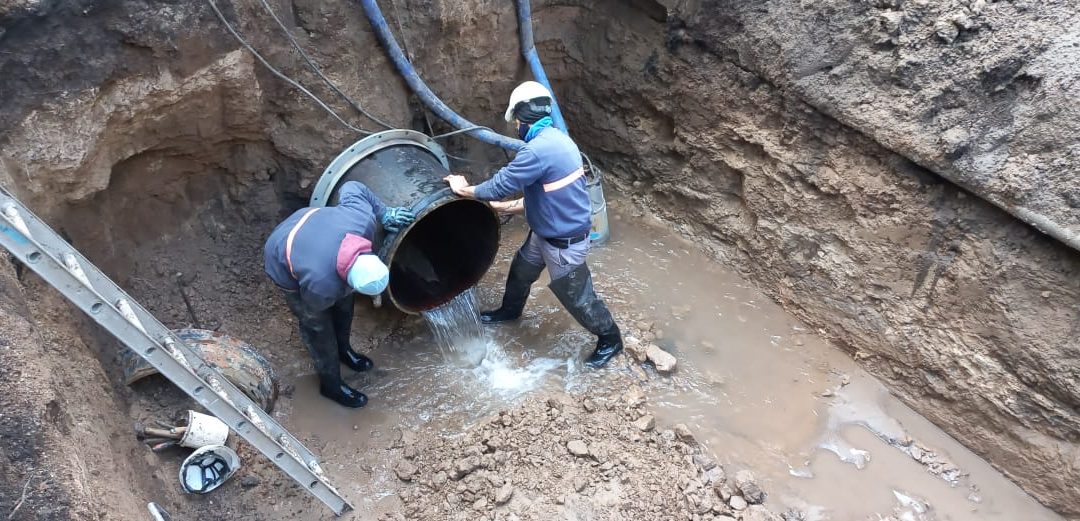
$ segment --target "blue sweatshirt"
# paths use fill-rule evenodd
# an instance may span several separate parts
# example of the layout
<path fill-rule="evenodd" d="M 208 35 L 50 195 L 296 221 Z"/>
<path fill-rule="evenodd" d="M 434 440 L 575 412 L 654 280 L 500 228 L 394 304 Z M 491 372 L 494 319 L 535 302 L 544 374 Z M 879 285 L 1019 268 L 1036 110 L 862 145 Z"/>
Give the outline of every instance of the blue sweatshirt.
<path fill-rule="evenodd" d="M 555 128 L 549 127 L 542 130 L 521 149 L 511 163 L 497 172 L 492 178 L 477 186 L 474 193 L 477 199 L 487 201 L 504 200 L 521 191 L 524 195 L 527 222 L 534 232 L 544 238 L 570 238 L 587 234 L 591 227 L 591 206 L 582 169 L 583 165 L 579 149 L 569 136 Z"/>
<path fill-rule="evenodd" d="M 343 276 L 359 254 L 371 252 L 377 226 L 377 220 L 387 208 L 363 183 L 351 181 L 344 184 L 339 193 L 338 206 L 320 208 L 307 219 L 294 236 L 291 253 L 292 273 L 286 258 L 286 246 L 289 233 L 311 208 L 303 208 L 295 212 L 273 230 L 264 246 L 264 267 L 267 274 L 278 286 L 291 291 L 298 291 L 305 304 L 316 310 L 327 309 L 353 291 Z"/>

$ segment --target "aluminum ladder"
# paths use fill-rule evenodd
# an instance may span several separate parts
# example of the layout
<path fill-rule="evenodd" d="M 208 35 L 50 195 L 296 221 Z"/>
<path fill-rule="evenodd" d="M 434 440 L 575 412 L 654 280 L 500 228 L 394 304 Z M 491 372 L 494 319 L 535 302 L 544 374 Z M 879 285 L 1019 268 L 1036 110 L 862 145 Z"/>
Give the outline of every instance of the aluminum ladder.
<path fill-rule="evenodd" d="M 4 188 L 0 186 L 0 244 L 131 350 L 146 360 L 163 375 L 250 443 L 305 489 L 324 503 L 338 516 L 353 508 L 329 481 L 315 455 L 269 415 L 191 350 L 169 330 Z"/>

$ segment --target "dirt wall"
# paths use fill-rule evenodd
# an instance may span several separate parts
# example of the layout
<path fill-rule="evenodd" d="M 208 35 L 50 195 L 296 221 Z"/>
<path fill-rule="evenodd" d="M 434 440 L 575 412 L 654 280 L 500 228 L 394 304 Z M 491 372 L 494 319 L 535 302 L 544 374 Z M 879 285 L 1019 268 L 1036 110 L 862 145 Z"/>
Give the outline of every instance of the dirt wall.
<path fill-rule="evenodd" d="M 831 1 L 808 3 L 791 1 L 741 2 L 710 0 L 682 12 L 695 37 L 711 49 L 727 55 L 821 111 L 862 132 L 884 146 L 961 185 L 1080 249 L 1080 126 L 1080 84 L 1075 80 L 1080 71 L 1080 2 L 953 0 L 935 2 L 888 0 L 861 2 Z"/>
<path fill-rule="evenodd" d="M 911 405 L 979 452 L 1046 504 L 1078 518 L 1080 371 L 1080 255 L 938 176 L 984 172 L 963 165 L 1010 149 L 995 176 L 1024 180 L 1031 164 L 1074 166 L 1068 103 L 1039 93 L 1054 82 L 1027 78 L 1036 68 L 1004 66 L 983 86 L 977 74 L 999 50 L 1033 59 L 1049 47 L 979 40 L 989 29 L 963 29 L 953 44 L 875 41 L 890 25 L 862 25 L 884 16 L 921 35 L 939 6 L 889 2 L 838 8 L 839 2 L 569 1 L 536 2 L 537 44 L 564 103 L 574 137 L 611 173 L 611 183 L 627 190 L 851 352 Z M 151 240 L 150 235 L 120 240 L 108 234 L 120 213 L 96 225 L 88 220 L 95 204 L 133 205 L 134 216 L 192 211 L 224 185 L 187 183 L 191 175 L 227 175 L 247 184 L 273 183 L 284 210 L 299 205 L 325 162 L 357 137 L 240 51 L 204 2 L 40 2 L 0 0 L 0 143 L 0 179 L 40 212 L 70 224 L 76 245 L 85 240 L 121 273 L 125 249 Z M 492 0 L 396 0 L 380 3 L 426 81 L 451 105 L 477 123 L 501 129 L 502 99 L 526 73 L 519 60 L 512 4 Z M 384 57 L 355 3 L 306 0 L 272 3 L 299 40 L 343 90 L 389 123 L 424 130 L 445 128 L 418 110 Z M 318 85 L 256 2 L 219 3 L 244 35 L 284 72 L 301 80 L 355 124 L 378 130 Z M 1027 28 L 1061 32 L 1067 2 L 1042 3 L 996 2 Z M 1047 198 L 1068 203 L 1073 184 L 1053 192 L 1002 181 L 1003 194 L 1034 204 Z M 495 161 L 503 155 L 460 138 L 448 143 L 456 154 Z M 154 206 L 156 200 L 174 198 L 171 182 L 192 204 Z M 77 401 L 77 391 L 56 387 L 67 400 Z M 811 63 L 831 64 L 800 73 L 796 68 Z M 991 104 L 979 97 L 1002 86 Z M 986 119 L 1006 109 L 1023 115 Z M 1050 170 L 1040 183 L 1064 179 Z M 950 70 L 966 80 L 949 84 Z M 897 57 L 909 66 L 885 66 Z M 980 59 L 959 60 L 968 51 Z"/>

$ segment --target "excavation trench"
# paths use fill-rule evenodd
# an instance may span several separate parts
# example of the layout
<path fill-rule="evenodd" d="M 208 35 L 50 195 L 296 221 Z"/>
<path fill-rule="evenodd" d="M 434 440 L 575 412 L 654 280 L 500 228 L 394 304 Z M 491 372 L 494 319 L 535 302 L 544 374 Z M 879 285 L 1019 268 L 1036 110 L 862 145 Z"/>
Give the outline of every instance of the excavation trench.
<path fill-rule="evenodd" d="M 315 450 L 362 520 L 405 513 L 411 518 L 662 518 L 648 506 L 689 501 L 677 477 L 671 490 L 642 486 L 617 456 L 606 471 L 623 485 L 570 486 L 564 453 L 527 452 L 554 439 L 559 408 L 521 403 L 569 392 L 580 406 L 586 396 L 613 412 L 627 388 L 644 390 L 657 431 L 636 436 L 664 448 L 664 432 L 683 422 L 692 430 L 701 453 L 722 463 L 730 477 L 743 468 L 756 472 L 772 512 L 799 511 L 805 519 L 1036 520 L 1079 516 L 1077 492 L 1080 263 L 1077 254 L 916 164 L 941 166 L 922 141 L 909 145 L 884 124 L 845 119 L 848 98 L 824 96 L 789 77 L 843 77 L 843 57 L 802 56 L 819 69 L 792 71 L 756 59 L 769 45 L 734 29 L 758 27 L 757 15 L 717 2 L 535 2 L 536 39 L 574 137 L 608 174 L 613 240 L 590 255 L 599 291 L 609 300 L 625 331 L 676 355 L 680 368 L 668 377 L 625 356 L 606 372 L 585 372 L 580 364 L 591 340 L 537 283 L 521 323 L 487 331 L 489 358 L 475 368 L 447 362 L 421 318 L 359 298 L 351 342 L 376 360 L 376 371 L 346 377 L 373 399 L 362 411 L 346 411 L 319 397 L 314 373 L 280 293 L 261 271 L 261 243 L 282 217 L 307 204 L 328 162 L 358 139 L 252 61 L 201 3 L 176 5 L 167 17 L 137 0 L 84 12 L 62 2 L 29 12 L 0 2 L 1 130 L 0 179 L 168 326 L 219 330 L 257 347 L 276 369 L 282 389 L 274 415 Z M 0 516 L 19 507 L 12 519 L 143 519 L 145 501 L 159 501 L 181 519 L 322 519 L 327 513 L 250 447 L 240 444 L 244 472 L 210 497 L 182 496 L 174 479 L 181 454 L 152 455 L 131 436 L 130 422 L 179 415 L 193 403 L 159 377 L 124 386 L 115 342 L 22 267 L 5 264 L 0 272 L 0 381 L 8 391 L 0 395 Z M 464 115 L 497 129 L 505 94 L 527 73 L 516 52 L 495 43 L 516 40 L 512 5 L 453 1 L 383 7 L 428 83 Z M 344 90 L 396 126 L 433 134 L 449 131 L 417 109 L 353 4 L 311 0 L 278 11 Z M 511 436 L 526 460 L 500 468 L 518 497 L 501 507 L 471 503 L 448 514 L 422 497 L 483 495 L 466 479 L 448 489 L 433 485 L 441 463 L 463 455 L 443 445 L 489 429 L 488 419 L 541 410 L 548 418 Z M 318 84 L 293 58 L 256 2 L 224 9 L 251 41 L 288 74 Z M 450 167 L 480 181 L 508 159 L 502 152 L 458 137 L 440 141 L 453 156 Z M 481 306 L 496 304 L 511 255 L 526 233 L 518 218 L 500 229 L 498 260 L 475 288 Z M 608 415 L 581 415 L 563 437 L 606 434 L 629 444 L 635 433 Z M 1039 82 L 1018 77 L 1015 83 L 993 86 L 993 103 L 1026 103 Z M 64 62 L 41 53 L 45 36 L 95 55 L 94 63 Z M 960 85 L 930 102 L 955 120 L 969 93 Z M 879 7 L 830 10 L 832 19 L 862 28 Z M 670 449 L 645 466 L 678 475 L 684 456 Z M 871 36 L 850 28 L 854 48 L 884 53 Z M 415 309 L 426 307 L 424 291 L 403 287 Z M 1002 23 L 1012 5 L 997 4 L 985 16 Z M 910 12 L 903 18 L 916 25 L 938 13 Z M 399 477 L 404 462 L 419 465 L 411 482 Z M 939 129 L 920 129 L 949 143 L 960 139 Z M 964 141 L 949 155 L 982 148 Z M 593 476 L 602 462 L 572 469 Z M 899 89 L 913 71 L 898 67 Z M 776 2 L 775 17 L 796 2 Z M 681 506 L 664 512 L 683 520 Z"/>

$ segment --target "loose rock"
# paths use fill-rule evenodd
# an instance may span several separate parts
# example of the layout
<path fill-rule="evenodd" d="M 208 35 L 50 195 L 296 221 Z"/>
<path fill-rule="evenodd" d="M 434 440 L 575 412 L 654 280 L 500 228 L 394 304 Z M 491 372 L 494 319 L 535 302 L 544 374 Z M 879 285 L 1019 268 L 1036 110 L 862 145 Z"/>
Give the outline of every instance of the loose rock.
<path fill-rule="evenodd" d="M 646 414 L 637 420 L 633 422 L 634 427 L 641 431 L 647 432 L 652 430 L 655 426 L 655 417 L 650 414 Z"/>
<path fill-rule="evenodd" d="M 676 360 L 674 356 L 658 347 L 654 344 L 649 344 L 646 353 L 648 360 L 652 362 L 660 374 L 669 374 L 675 370 L 676 364 Z"/>
<path fill-rule="evenodd" d="M 418 468 L 412 462 L 404 461 L 397 464 L 394 469 L 396 476 L 401 480 L 406 482 L 411 481 L 418 471 Z"/>
<path fill-rule="evenodd" d="M 451 478 L 457 480 L 462 478 L 477 469 L 480 465 L 479 457 L 475 456 L 471 456 L 457 461 L 451 474 Z"/>
<path fill-rule="evenodd" d="M 765 494 L 758 485 L 752 472 L 747 470 L 743 470 L 736 473 L 735 481 L 736 486 L 743 496 L 749 503 L 758 504 L 765 500 Z"/>
<path fill-rule="evenodd" d="M 735 495 L 728 502 L 732 509 L 736 511 L 741 511 L 747 509 L 748 505 L 745 499 L 741 496 Z"/>
<path fill-rule="evenodd" d="M 677 438 L 682 441 L 690 443 L 696 441 L 692 433 L 688 427 L 684 424 L 677 424 L 674 429 Z"/>
<path fill-rule="evenodd" d="M 513 494 L 514 490 L 513 486 L 508 482 L 501 487 L 497 490 L 495 497 L 495 505 L 501 505 L 507 503 L 511 498 Z"/>
<path fill-rule="evenodd" d="M 574 440 L 567 443 L 567 448 L 570 453 L 575 456 L 582 457 L 587 457 L 589 454 L 588 446 L 584 441 L 580 440 Z"/>
<path fill-rule="evenodd" d="M 647 360 L 647 350 L 648 346 L 636 338 L 634 337 L 627 337 L 624 346 L 627 353 L 630 354 L 633 359 L 638 362 L 643 362 Z"/>

